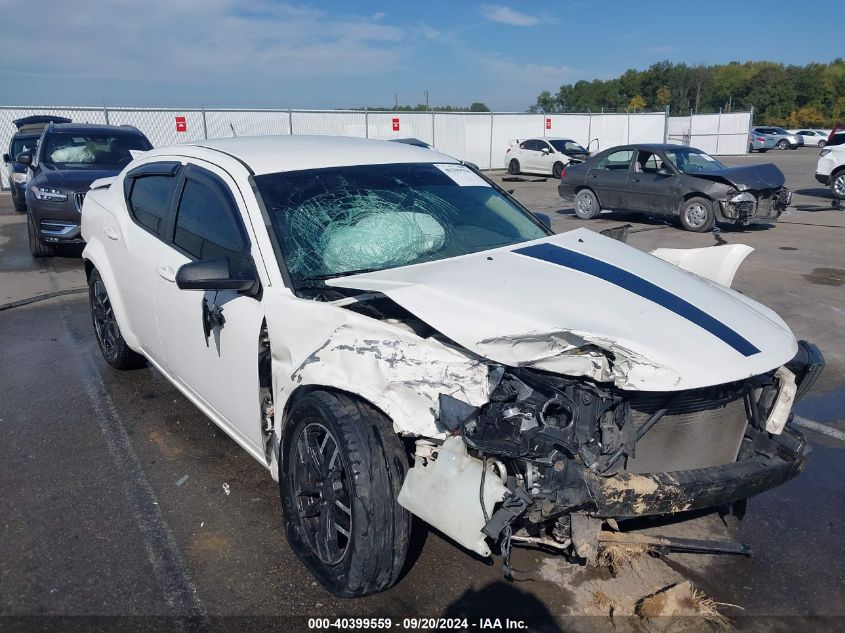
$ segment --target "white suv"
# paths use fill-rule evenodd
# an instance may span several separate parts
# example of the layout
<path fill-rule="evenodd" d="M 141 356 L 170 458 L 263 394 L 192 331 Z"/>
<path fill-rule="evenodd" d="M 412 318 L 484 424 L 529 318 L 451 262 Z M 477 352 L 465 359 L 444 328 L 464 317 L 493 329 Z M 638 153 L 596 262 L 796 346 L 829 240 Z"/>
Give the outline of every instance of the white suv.
<path fill-rule="evenodd" d="M 506 556 L 512 542 L 543 544 L 583 559 L 597 553 L 601 519 L 663 515 L 739 502 L 800 474 L 808 456 L 807 444 L 789 425 L 792 402 L 807 391 L 824 364 L 817 348 L 797 339 L 775 313 L 727 287 L 749 247 L 732 245 L 649 254 L 584 228 L 558 235 L 483 175 L 436 151 L 392 142 L 345 138 L 294 136 L 222 139 L 153 150 L 135 159 L 117 177 L 94 182 L 81 212 L 93 329 L 104 357 L 116 369 L 151 363 L 278 480 L 288 542 L 325 588 L 340 596 L 359 596 L 385 589 L 397 580 L 404 565 L 413 513 L 479 556 L 488 556 L 495 541 Z"/>
<path fill-rule="evenodd" d="M 817 165 L 815 176 L 816 180 L 825 185 L 829 185 L 831 193 L 836 201 L 845 199 L 845 145 L 839 145 L 835 146 L 827 147 L 821 150 Z"/>

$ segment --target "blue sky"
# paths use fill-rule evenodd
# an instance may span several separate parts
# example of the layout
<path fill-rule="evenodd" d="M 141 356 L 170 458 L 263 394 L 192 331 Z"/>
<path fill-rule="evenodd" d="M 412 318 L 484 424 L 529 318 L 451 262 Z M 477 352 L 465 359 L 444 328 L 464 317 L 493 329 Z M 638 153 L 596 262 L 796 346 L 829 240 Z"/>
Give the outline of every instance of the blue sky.
<path fill-rule="evenodd" d="M 434 106 L 482 101 L 497 110 L 526 110 L 540 91 L 582 79 L 606 78 L 665 59 L 693 64 L 766 59 L 797 64 L 845 56 L 842 35 L 834 35 L 824 26 L 842 11 L 837 2 L 815 1 L 804 5 L 799 18 L 793 2 L 774 0 L 764 2 L 709 0 L 705 2 L 607 1 L 508 2 L 449 0 L 286 3 L 270 0 L 49 0 L 0 0 L 0 104 L 74 104 L 181 105 L 332 108 L 392 104 L 398 91 L 400 103 L 423 103 L 426 88 Z"/>

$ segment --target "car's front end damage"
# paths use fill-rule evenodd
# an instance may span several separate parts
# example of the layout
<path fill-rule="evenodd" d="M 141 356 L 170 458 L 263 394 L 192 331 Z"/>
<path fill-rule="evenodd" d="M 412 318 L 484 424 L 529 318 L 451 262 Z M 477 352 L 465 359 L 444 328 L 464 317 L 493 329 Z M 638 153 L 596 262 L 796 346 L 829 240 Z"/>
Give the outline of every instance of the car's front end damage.
<path fill-rule="evenodd" d="M 709 181 L 704 188 L 704 192 L 719 203 L 716 211 L 717 219 L 722 222 L 744 225 L 755 223 L 774 223 L 791 203 L 792 193 L 784 186 L 785 179 L 781 171 L 772 164 L 759 165 L 730 168 L 705 174 L 692 174 L 695 178 Z"/>
<path fill-rule="evenodd" d="M 735 256 L 730 271 L 718 268 L 727 251 L 714 260 L 708 249 L 662 250 L 651 256 L 588 231 L 578 230 L 526 246 L 468 256 L 459 262 L 440 262 L 329 281 L 332 286 L 368 290 L 363 299 L 340 300 L 334 304 L 368 313 L 371 301 L 382 301 L 382 321 L 407 326 L 452 360 L 412 380 L 402 367 L 418 370 L 423 358 L 406 354 L 408 341 L 391 342 L 374 332 L 366 336 L 367 345 L 327 344 L 291 377 L 317 381 L 339 363 L 326 352 L 347 354 L 346 381 L 370 382 L 371 391 L 394 390 L 391 405 L 412 401 L 395 390 L 409 388 L 419 398 L 412 425 L 391 414 L 396 432 L 417 439 L 415 459 L 399 495 L 400 504 L 467 548 L 488 556 L 491 543 L 502 540 L 551 546 L 583 559 L 595 552 L 601 522 L 735 504 L 783 483 L 803 471 L 810 449 L 790 423 L 792 406 L 816 380 L 825 362 L 816 346 L 796 339 L 775 314 L 718 283 L 729 283 L 747 248 Z M 520 288 L 496 277 L 496 271 L 537 265 L 536 259 L 565 269 L 566 280 L 550 267 L 539 285 L 562 290 L 545 302 L 542 316 L 526 303 L 533 284 Z M 677 305 L 691 299 L 707 304 L 719 322 Z M 385 361 L 376 373 L 368 371 L 358 360 L 378 356 Z M 490 269 L 488 288 L 478 288 L 478 267 Z M 662 287 L 642 280 L 648 272 L 666 275 Z M 543 320 L 563 322 L 567 311 L 571 328 L 552 330 Z M 640 282 L 629 279 L 612 263 L 624 261 Z M 477 306 L 458 321 L 453 317 L 458 306 Z M 463 355 L 468 373 L 456 370 L 454 353 Z M 578 287 L 582 282 L 596 284 L 592 294 Z M 500 285 L 510 292 L 491 299 Z M 699 277 L 679 270 L 676 265 L 698 272 Z M 461 284 L 464 296 L 449 292 Z M 686 300 L 677 296 L 686 283 Z M 643 337 L 641 346 L 626 337 Z M 602 317 L 594 308 L 605 305 Z M 593 320 L 592 332 L 583 324 Z"/>

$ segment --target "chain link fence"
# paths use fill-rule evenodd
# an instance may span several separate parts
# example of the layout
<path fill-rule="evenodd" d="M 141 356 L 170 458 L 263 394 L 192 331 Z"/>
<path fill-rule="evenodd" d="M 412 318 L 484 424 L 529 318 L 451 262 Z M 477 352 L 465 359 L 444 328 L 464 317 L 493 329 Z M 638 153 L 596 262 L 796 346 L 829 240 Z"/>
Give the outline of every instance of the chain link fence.
<path fill-rule="evenodd" d="M 511 140 L 533 137 L 559 137 L 570 138 L 594 151 L 626 143 L 664 142 L 670 138 L 670 130 L 681 129 L 674 121 L 691 117 L 668 117 L 666 112 L 642 113 L 596 113 L 574 114 L 510 113 L 402 112 L 347 110 L 285 110 L 261 109 L 85 107 L 18 107 L 2 106 L 0 110 L 0 147 L 6 152 L 15 131 L 14 120 L 35 114 L 55 114 L 82 123 L 120 125 L 131 125 L 142 131 L 156 147 L 223 137 L 263 135 L 332 135 L 379 139 L 414 137 L 433 145 L 440 151 L 474 163 L 483 169 L 504 168 L 504 155 Z M 736 136 L 732 129 L 740 124 L 719 119 L 726 132 L 707 129 L 719 139 L 723 136 Z M 721 143 L 724 153 L 744 153 L 744 144 Z M 9 186 L 8 173 L 3 168 L 0 172 L 3 189 Z"/>

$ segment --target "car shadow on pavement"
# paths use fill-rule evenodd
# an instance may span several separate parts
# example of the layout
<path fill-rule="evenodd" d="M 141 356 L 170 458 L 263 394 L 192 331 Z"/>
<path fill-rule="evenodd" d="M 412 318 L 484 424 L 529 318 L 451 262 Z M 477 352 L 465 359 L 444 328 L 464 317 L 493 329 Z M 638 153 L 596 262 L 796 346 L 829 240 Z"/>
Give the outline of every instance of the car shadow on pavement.
<path fill-rule="evenodd" d="M 523 628 L 527 630 L 545 633 L 563 633 L 563 629 L 555 622 L 554 617 L 543 602 L 533 595 L 519 589 L 511 582 L 500 580 L 491 583 L 479 589 L 469 588 L 456 600 L 445 609 L 442 618 L 467 619 L 472 623 L 477 623 L 479 619 L 500 619 L 500 626 L 484 627 L 499 630 L 511 628 Z M 508 626 L 506 619 L 512 621 L 524 621 L 525 627 Z"/>

